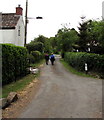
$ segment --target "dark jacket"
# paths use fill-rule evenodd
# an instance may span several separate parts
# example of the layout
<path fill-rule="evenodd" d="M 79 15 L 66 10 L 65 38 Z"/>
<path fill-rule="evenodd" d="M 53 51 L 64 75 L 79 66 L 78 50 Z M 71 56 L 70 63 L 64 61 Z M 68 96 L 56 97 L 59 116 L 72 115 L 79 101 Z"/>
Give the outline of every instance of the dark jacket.
<path fill-rule="evenodd" d="M 47 60 L 49 60 L 49 55 L 47 53 L 45 56 L 46 61 Z"/>

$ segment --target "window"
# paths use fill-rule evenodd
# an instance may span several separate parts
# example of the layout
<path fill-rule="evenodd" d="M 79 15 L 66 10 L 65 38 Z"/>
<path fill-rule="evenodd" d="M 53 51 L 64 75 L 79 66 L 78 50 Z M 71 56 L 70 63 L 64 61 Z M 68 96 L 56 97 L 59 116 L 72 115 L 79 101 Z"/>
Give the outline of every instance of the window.
<path fill-rule="evenodd" d="M 20 25 L 18 28 L 18 36 L 20 36 Z"/>

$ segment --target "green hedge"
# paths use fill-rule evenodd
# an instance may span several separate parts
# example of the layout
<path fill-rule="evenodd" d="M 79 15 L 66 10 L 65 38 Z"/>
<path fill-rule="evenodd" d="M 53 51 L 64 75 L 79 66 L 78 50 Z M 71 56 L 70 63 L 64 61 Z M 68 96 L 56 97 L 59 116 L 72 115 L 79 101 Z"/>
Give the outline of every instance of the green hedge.
<path fill-rule="evenodd" d="M 92 53 L 78 52 L 69 52 L 65 54 L 65 58 L 64 58 L 67 63 L 68 61 L 68 65 L 69 63 L 70 65 L 78 70 L 82 71 L 86 70 L 84 69 L 85 67 L 85 63 L 87 63 L 88 67 L 88 71 L 91 71 L 101 73 L 103 76 L 104 74 L 104 55 L 101 55 Z"/>
<path fill-rule="evenodd" d="M 8 44 L 2 44 L 2 81 L 3 85 L 7 84 L 14 81 L 20 77 L 25 76 L 27 72 L 26 69 L 28 67 L 27 54 L 27 49 L 23 47 L 20 47 Z"/>

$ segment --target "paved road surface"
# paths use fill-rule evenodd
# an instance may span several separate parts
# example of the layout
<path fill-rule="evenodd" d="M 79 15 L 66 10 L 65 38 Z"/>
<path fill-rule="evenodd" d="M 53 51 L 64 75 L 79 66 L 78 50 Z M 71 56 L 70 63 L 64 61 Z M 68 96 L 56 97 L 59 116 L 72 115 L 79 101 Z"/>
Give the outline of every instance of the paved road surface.
<path fill-rule="evenodd" d="M 59 61 L 59 58 L 57 57 L 55 65 L 54 66 L 50 65 L 52 64 L 46 65 L 45 64 L 41 71 L 41 75 L 39 79 L 42 81 L 41 87 L 36 95 L 31 102 L 20 116 L 19 118 L 90 118 L 103 117 L 101 116 L 102 106 L 102 81 L 98 79 L 88 78 L 78 76 L 74 75 L 66 70 L 63 66 Z"/>

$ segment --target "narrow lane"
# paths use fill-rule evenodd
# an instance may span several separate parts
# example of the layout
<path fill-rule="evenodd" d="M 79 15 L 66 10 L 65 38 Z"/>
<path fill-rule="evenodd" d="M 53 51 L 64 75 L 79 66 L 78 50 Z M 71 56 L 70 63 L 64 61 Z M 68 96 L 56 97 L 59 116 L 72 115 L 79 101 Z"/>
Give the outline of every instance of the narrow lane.
<path fill-rule="evenodd" d="M 41 87 L 37 94 L 33 99 L 31 102 L 19 117 L 20 118 L 90 118 L 103 117 L 101 116 L 102 108 L 102 80 L 90 78 L 82 77 L 75 75 L 66 70 L 63 66 L 59 61 L 59 59 L 57 56 L 55 64 L 53 67 L 49 62 L 49 65 L 44 65 L 44 66 L 41 70 L 41 74 L 39 78 L 42 82 Z"/>

